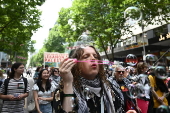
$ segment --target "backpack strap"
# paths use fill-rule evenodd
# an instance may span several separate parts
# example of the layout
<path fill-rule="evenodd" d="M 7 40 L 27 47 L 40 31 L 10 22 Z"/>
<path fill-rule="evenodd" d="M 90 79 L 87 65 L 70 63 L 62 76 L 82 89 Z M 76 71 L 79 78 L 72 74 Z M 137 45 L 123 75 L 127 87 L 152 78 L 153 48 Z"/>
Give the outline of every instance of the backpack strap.
<path fill-rule="evenodd" d="M 7 95 L 8 83 L 9 85 L 10 78 L 8 78 L 4 80 L 4 84 L 5 90 L 4 95 Z M 24 85 L 25 86 L 24 93 L 26 93 L 28 80 L 26 80 L 28 79 L 23 77 Z"/>
<path fill-rule="evenodd" d="M 0 88 L 1 86 L 3 83 L 3 82 L 0 78 Z"/>
<path fill-rule="evenodd" d="M 27 89 L 27 85 L 28 81 L 27 78 L 23 77 L 24 85 L 25 86 L 24 93 L 26 93 Z"/>
<path fill-rule="evenodd" d="M 5 90 L 4 95 L 7 95 L 8 83 L 9 85 L 10 78 L 8 78 L 4 80 L 4 86 Z"/>

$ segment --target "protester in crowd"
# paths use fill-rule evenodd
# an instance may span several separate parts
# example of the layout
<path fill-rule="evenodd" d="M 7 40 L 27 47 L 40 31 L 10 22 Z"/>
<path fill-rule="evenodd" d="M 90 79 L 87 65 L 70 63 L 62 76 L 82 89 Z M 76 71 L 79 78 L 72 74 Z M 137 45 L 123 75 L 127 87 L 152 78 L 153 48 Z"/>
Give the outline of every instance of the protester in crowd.
<path fill-rule="evenodd" d="M 170 77 L 170 71 L 168 66 L 167 65 L 166 70 L 167 76 Z"/>
<path fill-rule="evenodd" d="M 51 68 L 51 75 L 49 79 L 50 79 L 51 83 L 54 87 L 55 91 L 58 87 L 59 89 L 60 84 L 59 86 L 60 82 L 60 80 L 61 78 L 59 74 L 59 69 L 57 68 L 53 68 L 55 67 Z M 52 101 L 52 103 L 51 101 L 52 108 L 55 103 Z"/>
<path fill-rule="evenodd" d="M 8 65 L 7 72 L 7 78 L 8 78 L 11 72 L 11 65 Z"/>
<path fill-rule="evenodd" d="M 59 74 L 59 69 L 58 68 L 54 68 L 52 71 L 50 78 L 52 85 L 54 85 L 54 86 L 56 90 L 59 86 L 60 80 L 61 78 Z"/>
<path fill-rule="evenodd" d="M 38 75 L 42 69 L 42 68 L 38 66 L 35 71 L 33 78 L 34 79 L 34 83 L 36 83 L 38 79 Z"/>
<path fill-rule="evenodd" d="M 87 46 L 85 47 L 77 48 L 73 54 L 70 59 L 65 59 L 60 65 L 59 72 L 60 70 L 60 75 L 62 78 L 62 86 L 60 90 L 58 90 L 55 96 L 55 100 L 57 101 L 58 105 L 54 106 L 55 110 L 56 113 L 72 112 L 83 113 L 107 113 L 125 113 L 124 108 L 123 110 L 124 103 L 124 99 L 120 89 L 119 89 L 106 80 L 106 76 L 105 76 L 103 64 L 97 64 L 100 63 L 101 58 L 99 54 L 93 46 Z M 127 112 L 131 113 L 137 113 L 133 110 Z"/>
<path fill-rule="evenodd" d="M 112 66 L 110 66 L 105 69 L 106 77 L 106 78 L 110 78 L 108 77 L 112 76 L 113 69 Z"/>
<path fill-rule="evenodd" d="M 4 83 L 2 84 L 2 88 L 0 90 L 0 98 L 3 99 L 3 103 L 2 112 L 0 113 L 24 113 L 24 108 L 23 110 L 24 104 L 24 100 L 28 95 L 29 90 L 30 92 L 29 84 L 26 78 L 23 78 L 24 66 L 22 63 L 14 63 L 11 68 L 11 72 L 9 76 L 9 79 L 5 79 Z"/>
<path fill-rule="evenodd" d="M 54 87 L 52 86 L 50 81 L 49 78 L 50 77 L 49 72 L 47 69 L 42 69 L 39 74 L 39 75 L 36 85 L 35 83 L 32 89 L 33 91 L 34 98 L 36 109 L 37 112 L 40 113 L 52 113 L 52 109 L 51 102 L 53 100 L 54 92 Z"/>
<path fill-rule="evenodd" d="M 152 102 L 151 95 L 152 95 L 151 92 L 151 88 L 149 80 L 147 74 L 148 68 L 148 64 L 144 62 L 140 62 L 137 64 L 137 68 L 138 78 L 137 83 L 139 83 L 143 88 L 140 95 L 138 95 L 137 102 L 138 105 L 142 112 L 143 113 L 148 113 L 148 111 L 150 111 L 149 113 L 152 113 L 153 105 L 148 105 L 152 103 L 151 100 Z"/>
<path fill-rule="evenodd" d="M 154 108 L 153 110 L 154 105 L 153 96 L 151 83 L 150 85 L 150 97 L 149 101 L 148 112 L 146 113 L 154 113 Z M 154 66 L 150 66 L 146 73 L 148 77 L 149 80 L 149 76 L 155 76 L 154 71 Z M 150 79 L 149 82 L 150 83 Z"/>
<path fill-rule="evenodd" d="M 5 79 L 5 75 L 4 77 L 3 72 L 4 71 L 0 70 L 0 89 L 1 87 L 1 86 L 3 83 Z M 4 100 L 0 99 L 0 113 L 1 113 L 3 101 Z"/>
<path fill-rule="evenodd" d="M 154 70 L 154 75 L 155 76 L 149 75 L 150 85 L 151 83 L 151 88 L 153 96 L 153 100 L 154 104 L 153 108 L 154 112 L 155 113 L 157 109 L 160 105 L 166 105 L 167 107 L 168 103 L 168 102 L 166 98 L 168 95 L 167 96 L 168 92 L 168 88 L 164 81 L 166 79 L 161 79 L 159 75 L 163 76 L 163 74 L 167 72 L 166 71 L 165 67 L 161 66 L 158 65 Z M 157 72 L 161 71 L 160 72 L 160 73 Z M 163 71 L 164 69 L 164 72 Z"/>
<path fill-rule="evenodd" d="M 124 98 L 124 110 L 127 111 L 133 109 L 134 109 L 139 113 L 141 113 L 139 108 L 138 107 L 136 103 L 136 99 L 135 101 L 134 97 L 129 97 L 131 96 L 129 90 L 129 86 L 127 86 L 133 83 L 131 82 L 127 79 L 126 73 L 128 73 L 126 69 L 121 65 L 117 65 L 114 69 L 113 74 L 109 79 L 110 82 L 118 88 L 120 88 L 123 94 Z M 116 85 L 117 83 L 117 87 Z"/>
<path fill-rule="evenodd" d="M 41 67 L 43 70 L 45 68 L 43 64 Z"/>
<path fill-rule="evenodd" d="M 26 76 L 30 75 L 28 76 L 31 77 L 32 77 L 32 71 L 31 67 L 29 67 L 26 72 Z"/>
<path fill-rule="evenodd" d="M 49 72 L 49 66 L 47 65 L 45 65 L 45 70 L 46 68 Z"/>
<path fill-rule="evenodd" d="M 169 95 L 167 96 L 168 104 L 169 106 L 170 104 L 170 79 L 169 81 L 168 79 L 167 84 Z"/>
<path fill-rule="evenodd" d="M 50 67 L 49 72 L 50 77 L 52 73 L 52 72 L 54 68 L 55 67 Z"/>
<path fill-rule="evenodd" d="M 137 79 L 137 73 L 136 68 L 131 66 L 127 66 L 126 69 L 127 73 L 128 71 L 127 80 L 128 78 L 131 82 L 135 82 Z"/>
<path fill-rule="evenodd" d="M 6 77 L 3 75 L 3 71 L 1 69 L 0 72 L 0 88 L 1 86 L 4 81 Z"/>

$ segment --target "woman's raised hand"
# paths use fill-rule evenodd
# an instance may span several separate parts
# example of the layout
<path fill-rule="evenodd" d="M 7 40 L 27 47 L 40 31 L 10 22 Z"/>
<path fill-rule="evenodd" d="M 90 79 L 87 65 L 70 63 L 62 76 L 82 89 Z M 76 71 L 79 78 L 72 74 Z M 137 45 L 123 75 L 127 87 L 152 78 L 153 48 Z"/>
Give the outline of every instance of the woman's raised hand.
<path fill-rule="evenodd" d="M 72 67 L 76 64 L 76 60 L 74 59 L 69 59 L 68 58 L 64 59 L 61 63 L 59 68 L 60 76 L 62 77 L 64 84 L 70 84 L 71 83 L 72 85 L 73 80 L 73 76 L 71 72 Z"/>

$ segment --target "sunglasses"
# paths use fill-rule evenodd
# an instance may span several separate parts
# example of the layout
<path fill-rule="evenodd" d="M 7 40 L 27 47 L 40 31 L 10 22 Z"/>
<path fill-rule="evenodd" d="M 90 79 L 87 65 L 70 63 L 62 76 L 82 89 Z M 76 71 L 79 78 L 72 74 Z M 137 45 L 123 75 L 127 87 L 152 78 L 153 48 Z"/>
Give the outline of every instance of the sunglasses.
<path fill-rule="evenodd" d="M 119 74 L 122 73 L 124 74 L 124 71 L 115 71 L 118 72 Z"/>

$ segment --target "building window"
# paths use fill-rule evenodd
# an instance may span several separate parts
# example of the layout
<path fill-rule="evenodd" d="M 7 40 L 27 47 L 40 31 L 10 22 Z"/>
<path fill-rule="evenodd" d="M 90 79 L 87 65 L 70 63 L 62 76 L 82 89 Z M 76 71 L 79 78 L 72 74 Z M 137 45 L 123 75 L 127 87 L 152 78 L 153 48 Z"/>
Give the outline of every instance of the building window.
<path fill-rule="evenodd" d="M 130 45 L 131 43 L 131 39 L 128 38 L 126 42 L 126 45 Z"/>
<path fill-rule="evenodd" d="M 117 42 L 117 47 L 121 47 L 121 42 L 119 42 L 118 44 Z"/>
<path fill-rule="evenodd" d="M 126 41 L 124 41 L 123 44 L 123 46 L 126 46 Z"/>

